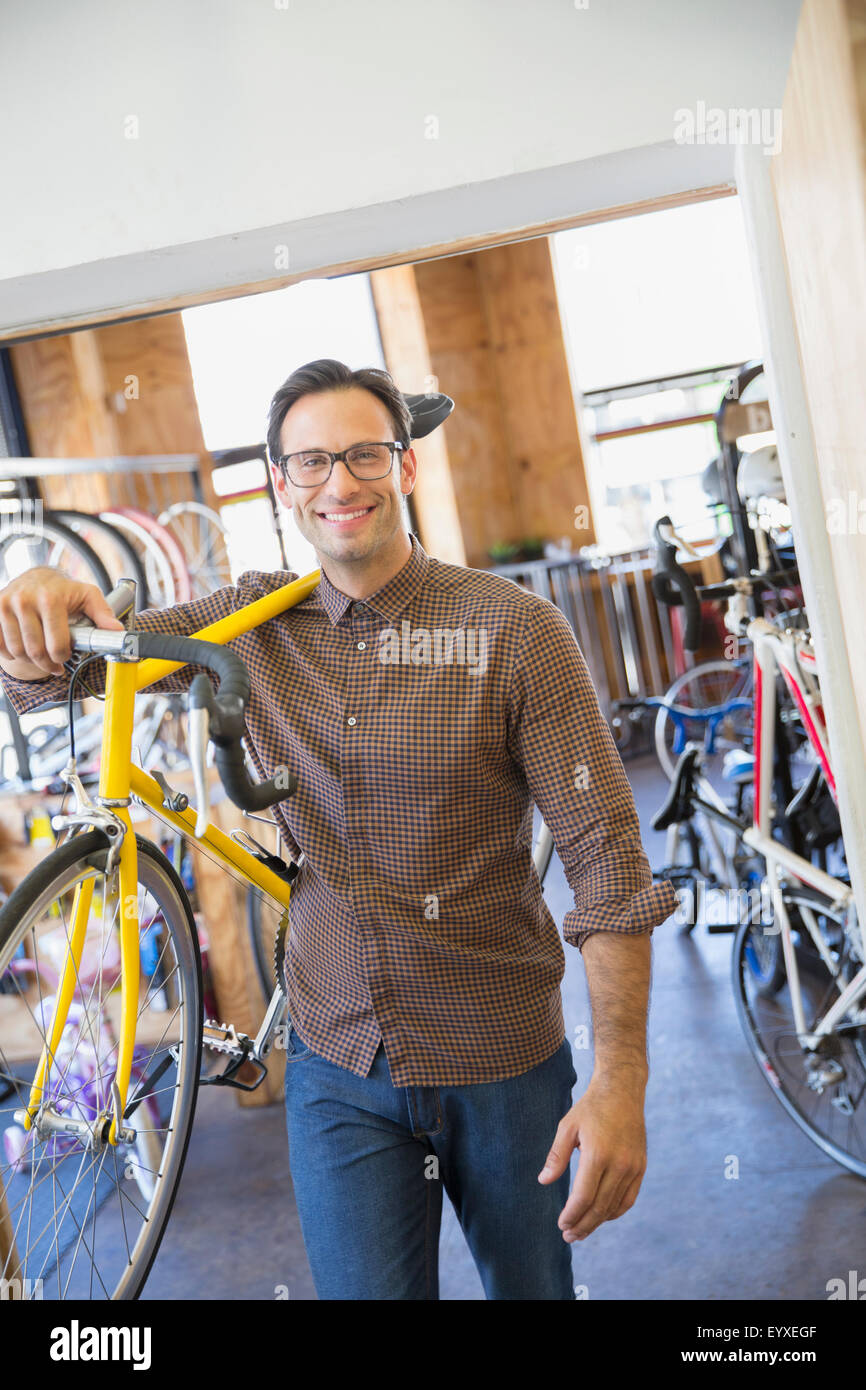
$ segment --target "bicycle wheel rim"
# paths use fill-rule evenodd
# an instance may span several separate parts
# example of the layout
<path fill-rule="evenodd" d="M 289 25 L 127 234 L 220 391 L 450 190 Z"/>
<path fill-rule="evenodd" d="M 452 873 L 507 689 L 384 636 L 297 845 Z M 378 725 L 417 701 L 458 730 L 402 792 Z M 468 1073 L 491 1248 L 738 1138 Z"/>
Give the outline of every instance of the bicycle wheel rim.
<path fill-rule="evenodd" d="M 115 512 L 136 523 L 150 535 L 164 553 L 169 563 L 174 590 L 174 603 L 182 603 L 190 601 L 192 594 L 191 579 L 184 554 L 175 537 L 148 512 L 136 507 L 125 506 L 115 508 Z"/>
<path fill-rule="evenodd" d="M 677 678 L 666 691 L 665 698 L 682 705 L 691 705 L 697 709 L 706 708 L 708 703 L 721 703 L 734 698 L 751 698 L 751 668 L 740 669 L 730 661 L 720 660 L 702 663 Z M 678 755 L 673 754 L 673 736 L 676 727 L 667 710 L 662 707 L 658 711 L 655 724 L 655 745 L 660 764 L 670 780 L 674 778 Z M 731 680 L 731 688 L 720 697 L 716 691 L 710 700 L 697 705 L 683 692 L 713 677 Z M 735 726 L 739 724 L 743 732 L 751 727 L 751 710 L 745 709 L 737 712 L 739 719 L 730 716 Z M 716 754 L 724 741 L 724 723 L 716 732 Z M 705 734 L 705 726 L 698 724 L 695 738 L 703 744 Z M 735 738 L 734 745 L 741 746 L 739 738 Z"/>
<path fill-rule="evenodd" d="M 108 510 L 99 514 L 106 522 L 131 538 L 140 548 L 141 559 L 145 569 L 148 602 L 151 607 L 169 607 L 177 601 L 175 578 L 166 552 L 156 539 L 136 520 L 116 510 Z"/>
<path fill-rule="evenodd" d="M 0 584 L 5 584 L 6 580 L 16 577 L 15 573 L 5 573 L 8 558 L 20 544 L 32 554 L 36 547 L 46 547 L 43 558 L 34 560 L 28 558 L 28 564 L 14 566 L 14 570 L 21 573 L 40 564 L 61 569 L 67 567 L 60 560 L 67 554 L 74 556 L 87 572 L 83 575 L 74 572 L 71 577 L 96 584 L 104 594 L 113 588 L 108 572 L 96 552 L 70 527 L 45 515 L 39 523 L 16 522 L 16 528 L 4 536 L 0 536 Z"/>
<path fill-rule="evenodd" d="M 231 583 L 231 570 L 227 545 L 228 531 L 220 516 L 212 509 L 193 500 L 173 504 L 158 516 L 158 522 L 174 536 L 185 556 L 192 586 L 192 598 L 208 595 L 218 588 Z"/>
<path fill-rule="evenodd" d="M 833 1035 L 845 1060 L 846 1074 L 843 1084 L 828 1086 L 822 1094 L 812 1090 L 806 1080 L 803 1050 L 798 1045 L 786 977 L 779 991 L 769 999 L 758 992 L 747 957 L 746 942 L 753 925 L 748 915 L 738 929 L 731 957 L 735 1000 L 741 1026 L 760 1070 L 776 1098 L 801 1130 L 829 1157 L 860 1177 L 866 1178 L 866 1028 L 841 1036 Z M 833 909 L 830 901 L 812 889 L 788 890 L 783 897 L 795 929 L 800 905 L 807 906 L 816 914 L 829 920 L 842 933 L 841 915 Z M 824 1012 L 832 1000 L 830 975 L 825 966 L 823 976 L 816 972 L 816 992 L 806 998 L 807 1028 L 814 1020 L 810 1012 L 816 993 L 827 996 L 819 1010 Z M 805 985 L 809 972 L 804 966 L 814 967 L 817 952 L 809 953 L 798 947 L 801 985 Z M 834 1094 L 843 1090 L 855 1106 L 854 1118 L 835 1106 Z"/>
<path fill-rule="evenodd" d="M 162 1079 L 149 1093 L 164 1113 L 165 1146 L 152 1200 L 144 1211 L 135 1173 L 117 1174 L 117 1155 L 127 1156 L 135 1146 L 104 1146 L 105 1163 L 112 1164 L 106 1179 L 96 1159 L 67 1194 L 75 1165 L 84 1170 L 83 1147 L 67 1136 L 52 1134 L 39 1150 L 40 1138 L 33 1136 L 27 1162 L 14 1167 L 10 1159 L 10 1114 L 27 1102 L 30 1071 L 19 1058 L 8 1058 L 9 1026 L 4 1027 L 0 1061 L 0 1082 L 17 1081 L 16 1093 L 0 1102 L 0 1171 L 6 1196 L 7 1230 L 14 1234 L 14 1260 L 6 1240 L 0 1274 L 18 1279 L 26 1290 L 41 1278 L 40 1298 L 98 1298 L 126 1300 L 137 1298 L 156 1255 L 174 1201 L 185 1157 L 194 1112 L 201 1056 L 201 968 L 196 932 L 183 887 L 166 858 L 147 841 L 138 840 L 140 902 L 156 901 L 175 954 L 162 957 L 166 966 L 175 958 L 178 967 L 164 973 L 164 992 L 181 998 L 163 1033 L 177 1032 L 177 1083 L 171 1092 Z M 18 947 L 27 941 L 33 954 L 40 955 L 31 933 L 66 887 L 90 877 L 102 877 L 107 853 L 106 837 L 98 830 L 74 837 L 49 855 L 17 888 L 0 912 L 0 979 L 6 978 Z M 63 1040 L 54 1059 L 54 1077 L 67 1082 L 65 1098 L 51 1076 L 44 1087 L 60 1111 L 68 1100 L 66 1115 L 84 1112 L 101 1080 L 79 1083 L 83 1070 L 79 1060 L 91 1044 L 96 1052 L 111 1036 L 106 1008 L 104 1026 L 95 1035 L 92 1027 L 69 1039 L 69 1060 L 63 1071 Z M 167 1042 L 149 1055 L 138 1054 L 127 1102 L 145 1082 L 158 1050 L 169 1051 Z M 141 1133 L 144 1102 L 123 1122 Z M 39 991 L 35 1013 L 46 1019 L 50 1007 Z M 87 1256 L 98 1247 L 102 1266 L 93 1277 L 96 1261 Z M 136 1040 L 142 1032 L 143 1017 L 140 1009 Z M 21 1135 L 12 1133 L 14 1144 L 20 1148 Z M 62 1216 L 56 1205 L 59 1184 Z M 83 1189 L 74 1210 L 79 1185 Z"/>

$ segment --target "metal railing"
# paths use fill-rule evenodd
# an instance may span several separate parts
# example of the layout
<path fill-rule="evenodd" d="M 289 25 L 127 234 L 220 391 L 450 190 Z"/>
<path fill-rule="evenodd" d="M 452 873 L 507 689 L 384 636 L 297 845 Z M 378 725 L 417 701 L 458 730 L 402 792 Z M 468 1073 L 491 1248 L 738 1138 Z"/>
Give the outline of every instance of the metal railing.
<path fill-rule="evenodd" d="M 621 697 L 663 693 L 676 675 L 674 643 L 668 610 L 657 604 L 649 587 L 655 558 L 650 548 L 640 548 L 613 555 L 591 551 L 568 558 L 532 560 L 491 567 L 491 571 L 508 578 L 554 603 L 568 619 L 588 666 L 605 717 L 610 721 L 613 701 Z"/>

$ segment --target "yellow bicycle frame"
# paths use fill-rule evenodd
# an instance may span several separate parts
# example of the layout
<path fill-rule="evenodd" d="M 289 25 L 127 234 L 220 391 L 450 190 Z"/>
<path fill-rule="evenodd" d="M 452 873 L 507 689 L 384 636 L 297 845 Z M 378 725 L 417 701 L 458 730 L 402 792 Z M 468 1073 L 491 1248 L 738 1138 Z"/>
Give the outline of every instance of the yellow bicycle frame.
<path fill-rule="evenodd" d="M 292 887 L 214 825 L 208 824 L 203 836 L 195 838 L 196 809 L 192 806 L 179 813 L 164 806 L 162 789 L 154 779 L 131 761 L 135 695 L 187 663 L 160 660 L 124 661 L 108 659 L 98 802 L 107 803 L 126 827 L 118 857 L 120 920 L 121 979 L 121 1013 L 115 1081 L 120 1095 L 119 1116 L 124 1114 L 132 1065 L 140 981 L 137 846 L 128 806 L 132 795 L 184 835 L 208 846 L 211 855 L 284 906 L 288 906 Z M 82 956 L 93 893 L 92 877 L 77 885 L 73 902 L 68 947 L 48 1035 L 32 1084 L 23 1126 L 29 1130 L 43 1094 L 49 1059 L 54 1057 L 65 1027 Z M 305 599 L 321 580 L 319 568 L 190 636 L 222 645 L 259 626 Z M 116 1115 L 111 1122 L 108 1143 L 117 1144 Z"/>

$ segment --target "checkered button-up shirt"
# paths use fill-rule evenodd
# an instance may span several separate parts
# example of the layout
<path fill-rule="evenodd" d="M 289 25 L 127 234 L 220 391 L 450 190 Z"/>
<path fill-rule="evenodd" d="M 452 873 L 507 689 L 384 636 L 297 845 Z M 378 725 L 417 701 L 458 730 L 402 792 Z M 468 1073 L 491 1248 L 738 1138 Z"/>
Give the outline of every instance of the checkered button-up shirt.
<path fill-rule="evenodd" d="M 360 602 L 335 589 L 325 574 L 306 600 L 229 644 L 249 667 L 252 691 L 247 713 L 247 748 L 262 778 L 287 765 L 298 777 L 298 788 L 273 810 L 291 857 L 304 860 L 292 892 L 285 972 L 290 1015 L 298 1034 L 317 1054 L 365 1077 L 382 1041 L 395 1086 L 480 1083 L 518 1075 L 551 1056 L 565 1038 L 560 991 L 565 955 L 531 859 L 534 801 L 550 830 L 575 900 L 563 923 L 563 938 L 579 948 L 591 932 L 648 933 L 672 913 L 678 903 L 670 882 L 653 883 L 631 790 L 572 629 L 555 605 L 500 576 L 431 559 L 413 534 L 407 564 L 377 593 Z M 203 599 L 135 616 L 139 630 L 190 634 L 289 582 L 295 574 L 252 572 Z M 2 674 L 2 683 L 19 714 L 65 694 L 68 674 L 34 684 Z M 152 690 L 184 690 L 199 668 L 188 666 L 161 679 Z M 104 690 L 104 662 L 88 667 L 87 685 Z"/>

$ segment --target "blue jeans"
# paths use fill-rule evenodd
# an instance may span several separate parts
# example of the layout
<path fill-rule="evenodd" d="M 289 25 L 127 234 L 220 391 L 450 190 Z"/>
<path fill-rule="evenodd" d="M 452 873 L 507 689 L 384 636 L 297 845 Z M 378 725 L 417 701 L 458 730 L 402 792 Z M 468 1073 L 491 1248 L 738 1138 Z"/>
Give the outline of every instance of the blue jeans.
<path fill-rule="evenodd" d="M 561 1120 L 571 1106 L 571 1091 L 577 1079 L 568 1040 L 548 1059 L 519 1076 L 496 1082 L 454 1086 L 394 1086 L 382 1044 L 365 1079 L 318 1056 L 289 1028 L 285 1087 L 291 1173 L 305 1247 L 320 1300 L 438 1300 L 438 1253 L 443 1186 L 456 1212 L 489 1300 L 574 1300 L 571 1251 L 556 1223 L 571 1190 L 568 1170 L 552 1185 L 536 1181 Z"/>

